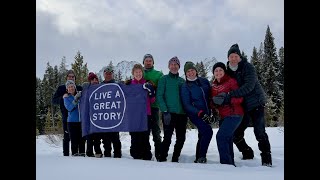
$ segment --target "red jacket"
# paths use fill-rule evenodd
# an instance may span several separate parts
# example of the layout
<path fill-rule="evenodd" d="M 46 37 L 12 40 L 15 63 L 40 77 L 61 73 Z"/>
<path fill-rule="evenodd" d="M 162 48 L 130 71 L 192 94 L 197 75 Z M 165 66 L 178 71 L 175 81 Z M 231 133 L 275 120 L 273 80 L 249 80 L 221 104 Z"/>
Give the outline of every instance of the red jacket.
<path fill-rule="evenodd" d="M 237 81 L 226 74 L 221 78 L 221 81 L 219 82 L 216 80 L 214 80 L 214 81 L 211 88 L 211 93 L 212 97 L 213 97 L 223 92 L 227 93 L 231 91 L 239 88 Z M 243 116 L 244 112 L 242 105 L 241 105 L 243 101 L 243 97 L 238 98 L 232 97 L 231 99 L 231 103 L 228 105 L 216 106 L 215 104 L 215 108 L 217 108 L 219 112 L 221 119 L 225 118 L 227 116 L 235 115 L 239 115 Z"/>

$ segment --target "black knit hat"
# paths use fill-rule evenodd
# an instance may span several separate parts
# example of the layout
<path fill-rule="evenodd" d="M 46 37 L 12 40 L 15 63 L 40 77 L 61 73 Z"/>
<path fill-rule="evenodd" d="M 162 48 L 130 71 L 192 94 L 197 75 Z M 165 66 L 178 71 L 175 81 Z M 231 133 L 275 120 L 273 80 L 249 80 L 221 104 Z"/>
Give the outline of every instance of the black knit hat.
<path fill-rule="evenodd" d="M 145 54 L 143 58 L 143 65 L 146 58 L 151 58 L 153 61 L 154 64 L 154 60 L 152 55 L 150 54 Z"/>
<path fill-rule="evenodd" d="M 228 51 L 228 53 L 227 57 L 229 57 L 230 54 L 235 53 L 239 55 L 241 58 L 241 54 L 238 44 L 233 44 Z"/>
<path fill-rule="evenodd" d="M 189 69 L 193 69 L 197 71 L 197 70 L 194 63 L 190 61 L 187 61 L 184 66 L 184 69 L 185 75 L 186 73 Z"/>
<path fill-rule="evenodd" d="M 226 68 L 225 64 L 221 62 L 216 62 L 218 63 L 215 63 L 212 69 L 212 72 L 214 72 L 214 70 L 218 67 L 222 68 L 224 71 L 225 72 L 226 72 Z"/>

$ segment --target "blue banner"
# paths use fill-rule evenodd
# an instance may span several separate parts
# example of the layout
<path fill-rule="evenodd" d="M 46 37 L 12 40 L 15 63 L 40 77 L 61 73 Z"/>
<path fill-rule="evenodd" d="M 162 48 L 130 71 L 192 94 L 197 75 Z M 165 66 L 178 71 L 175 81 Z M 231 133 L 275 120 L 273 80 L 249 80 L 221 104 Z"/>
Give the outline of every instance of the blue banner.
<path fill-rule="evenodd" d="M 147 112 L 147 92 L 143 89 L 141 84 L 132 84 L 128 85 L 113 83 L 109 83 L 107 84 L 103 84 L 91 85 L 82 91 L 82 95 L 80 99 L 79 107 L 80 119 L 82 123 L 82 135 L 85 136 L 92 133 L 105 132 L 126 132 L 145 131 L 148 129 Z"/>

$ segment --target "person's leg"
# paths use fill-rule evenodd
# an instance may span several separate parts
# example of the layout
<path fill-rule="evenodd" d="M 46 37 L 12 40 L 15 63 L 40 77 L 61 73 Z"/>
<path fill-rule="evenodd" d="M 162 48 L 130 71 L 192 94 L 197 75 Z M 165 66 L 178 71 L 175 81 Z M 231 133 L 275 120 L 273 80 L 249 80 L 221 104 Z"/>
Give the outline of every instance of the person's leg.
<path fill-rule="evenodd" d="M 265 129 L 264 106 L 260 106 L 252 111 L 250 114 L 253 121 L 254 128 L 254 132 L 256 139 L 258 141 L 258 145 L 260 152 L 261 150 L 261 155 L 262 165 L 267 166 L 272 166 L 271 149 L 271 148 L 268 136 Z"/>
<path fill-rule="evenodd" d="M 111 140 L 113 145 L 114 153 L 114 158 L 120 158 L 122 157 L 122 153 L 121 149 L 122 145 L 121 146 L 120 136 L 119 132 L 112 132 L 110 133 L 111 137 Z"/>
<path fill-rule="evenodd" d="M 69 156 L 70 148 L 70 139 L 69 135 L 68 130 L 67 120 L 64 120 L 63 123 L 63 155 L 65 156 Z"/>
<path fill-rule="evenodd" d="M 131 140 L 130 151 L 130 155 L 135 159 L 142 159 L 141 144 L 141 132 L 130 132 Z"/>
<path fill-rule="evenodd" d="M 213 135 L 212 127 L 201 119 L 196 116 L 191 116 L 190 119 L 195 126 L 197 127 L 200 134 L 201 138 L 199 142 L 199 157 L 197 162 L 202 163 L 206 163 L 206 156 L 209 145 Z"/>
<path fill-rule="evenodd" d="M 111 153 L 112 149 L 111 144 L 111 137 L 110 132 L 103 132 L 105 133 L 101 133 L 103 146 L 104 148 L 104 156 L 107 157 L 111 157 Z"/>
<path fill-rule="evenodd" d="M 186 133 L 187 117 L 186 115 L 178 114 L 173 114 L 176 115 L 172 117 L 176 118 L 175 124 L 176 136 L 176 142 L 174 148 L 174 150 L 172 158 L 172 162 L 178 162 L 179 160 L 180 155 L 186 138 Z"/>
<path fill-rule="evenodd" d="M 92 134 L 94 149 L 96 158 L 97 157 L 102 157 L 102 153 L 100 145 L 101 145 L 101 140 L 102 138 L 100 133 L 96 133 Z"/>
<path fill-rule="evenodd" d="M 69 122 L 67 123 L 68 129 L 68 133 L 70 138 L 71 144 L 71 152 L 72 156 L 78 156 L 79 154 L 78 149 L 77 134 L 76 129 L 73 122 Z"/>
<path fill-rule="evenodd" d="M 150 131 L 149 130 L 147 131 L 141 132 L 142 134 L 142 147 L 141 149 L 143 153 L 142 153 L 143 155 L 142 156 L 143 160 L 151 160 L 152 158 L 151 147 L 149 139 L 150 135 Z"/>
<path fill-rule="evenodd" d="M 244 160 L 249 159 L 253 159 L 254 157 L 254 153 L 252 149 L 246 142 L 244 138 L 244 133 L 249 124 L 251 118 L 250 117 L 249 112 L 245 113 L 242 120 L 240 124 L 234 133 L 233 143 L 234 143 L 240 152 L 242 152 L 243 157 L 242 159 Z"/>
<path fill-rule="evenodd" d="M 92 134 L 88 134 L 85 138 L 86 138 L 86 156 L 90 157 L 94 157 L 93 148 L 93 141 Z"/>
<path fill-rule="evenodd" d="M 161 144 L 160 153 L 160 160 L 159 160 L 160 162 L 165 161 L 167 161 L 167 159 L 169 148 L 171 144 L 171 140 L 174 129 L 174 123 L 172 119 L 169 125 L 165 125 L 163 121 L 164 138 Z"/>
<path fill-rule="evenodd" d="M 196 157 L 194 161 L 196 164 L 198 160 L 200 157 L 200 153 L 199 155 L 200 151 L 200 144 L 202 136 L 201 135 L 199 131 L 198 132 L 198 140 L 196 146 L 196 156 L 195 154 Z"/>
<path fill-rule="evenodd" d="M 227 164 L 234 165 L 234 161 L 233 156 L 234 158 L 233 151 L 233 147 L 230 145 L 233 145 L 233 138 L 234 132 L 241 122 L 242 117 L 238 116 L 231 116 L 233 117 L 227 116 L 229 117 L 224 118 L 223 122 L 220 126 L 218 131 L 216 135 L 216 140 L 220 158 L 220 163 L 223 164 Z"/>
<path fill-rule="evenodd" d="M 151 125 L 151 130 L 153 138 L 155 151 L 155 156 L 158 161 L 160 157 L 160 151 L 162 139 L 161 135 L 161 131 L 159 123 L 159 108 L 156 108 L 152 107 L 151 110 L 151 121 L 150 119 Z"/>

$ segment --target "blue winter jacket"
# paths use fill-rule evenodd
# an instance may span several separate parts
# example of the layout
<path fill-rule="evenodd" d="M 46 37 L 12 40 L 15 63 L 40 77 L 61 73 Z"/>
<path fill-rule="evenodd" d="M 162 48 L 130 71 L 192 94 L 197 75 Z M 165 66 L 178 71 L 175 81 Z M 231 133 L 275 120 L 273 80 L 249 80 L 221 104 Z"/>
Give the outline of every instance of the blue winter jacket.
<path fill-rule="evenodd" d="M 67 108 L 68 114 L 67 122 L 80 122 L 79 113 L 78 104 L 75 104 L 73 103 L 74 97 L 73 95 L 69 94 L 69 96 L 62 99 L 64 99 L 64 103 L 66 110 Z"/>
<path fill-rule="evenodd" d="M 202 110 L 207 114 L 210 115 L 210 110 L 209 105 L 210 101 L 209 100 L 211 91 L 210 90 L 210 85 L 209 81 L 205 78 L 199 77 L 194 81 L 189 81 L 187 80 L 181 87 L 180 91 L 181 99 L 184 109 L 189 116 L 198 116 L 199 111 Z"/>

